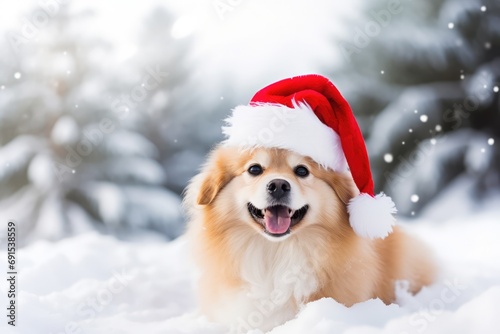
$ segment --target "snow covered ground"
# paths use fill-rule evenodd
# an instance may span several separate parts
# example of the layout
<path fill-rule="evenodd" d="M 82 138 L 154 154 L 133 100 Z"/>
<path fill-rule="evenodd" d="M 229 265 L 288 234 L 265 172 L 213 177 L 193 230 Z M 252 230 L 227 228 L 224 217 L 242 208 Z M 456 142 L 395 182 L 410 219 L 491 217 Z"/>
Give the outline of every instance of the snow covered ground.
<path fill-rule="evenodd" d="M 169 333 L 227 333 L 227 329 L 207 321 L 204 317 L 197 314 L 192 282 L 192 271 L 188 259 L 185 238 L 168 243 L 157 240 L 128 242 L 95 233 L 89 233 L 54 243 L 38 242 L 19 250 L 19 305 L 16 329 L 6 325 L 5 314 L 0 324 L 0 333 Z M 331 299 L 324 299 L 307 304 L 295 319 L 271 331 L 272 334 L 311 333 L 500 333 L 500 208 L 500 197 L 492 197 L 483 205 L 467 213 L 460 211 L 461 218 L 454 214 L 453 207 L 464 201 L 456 196 L 447 196 L 446 200 L 438 201 L 434 207 L 441 207 L 441 212 L 447 210 L 449 219 L 438 222 L 423 218 L 407 226 L 408 231 L 421 237 L 429 243 L 442 263 L 443 273 L 438 282 L 422 291 L 416 296 L 409 296 L 402 285 L 398 290 L 398 304 L 386 306 L 379 300 L 372 300 L 347 308 Z M 6 305 L 6 280 L 1 279 L 0 305 Z M 5 273 L 6 255 L 4 250 L 0 254 L 1 271 Z M 425 217 L 433 217 L 431 209 Z"/>

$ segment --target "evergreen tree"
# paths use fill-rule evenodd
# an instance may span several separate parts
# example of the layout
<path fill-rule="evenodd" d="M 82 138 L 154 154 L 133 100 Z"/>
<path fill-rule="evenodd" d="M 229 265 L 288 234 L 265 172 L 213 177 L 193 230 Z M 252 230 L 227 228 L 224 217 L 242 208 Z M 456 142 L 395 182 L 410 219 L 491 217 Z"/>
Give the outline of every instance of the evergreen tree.
<path fill-rule="evenodd" d="M 172 16 L 162 8 L 156 8 L 146 19 L 139 36 L 140 51 L 148 62 L 168 71 L 166 79 L 151 91 L 151 98 L 139 107 L 150 115 L 149 138 L 161 147 L 160 159 L 167 173 L 166 180 L 166 185 L 176 193 L 181 194 L 188 182 L 197 172 L 207 153 L 215 143 L 222 139 L 221 127 L 223 123 L 223 119 L 235 104 L 231 96 L 225 98 L 214 94 L 208 95 L 206 91 L 212 89 L 214 79 L 200 76 L 196 69 L 203 60 L 199 55 L 186 57 L 186 51 L 197 36 L 188 36 L 178 39 L 172 36 Z M 139 67 L 147 66 L 144 60 L 138 59 Z"/>
<path fill-rule="evenodd" d="M 169 63 L 169 68 L 156 69 L 156 59 L 149 59 L 149 54 L 143 55 L 141 69 L 132 61 L 126 69 L 115 66 L 113 45 L 86 31 L 85 27 L 91 24 L 92 12 L 74 12 L 70 3 L 60 8 L 34 39 L 22 45 L 22 49 L 16 50 L 17 64 L 8 61 L 1 78 L 5 87 L 0 92 L 0 215 L 4 219 L 17 219 L 25 242 L 38 237 L 56 239 L 72 233 L 95 228 L 103 232 L 125 233 L 146 228 L 159 231 L 172 238 L 182 232 L 180 204 L 180 197 L 166 188 L 166 175 L 161 163 L 161 143 L 151 138 L 151 115 L 145 112 L 151 102 L 151 90 L 162 81 L 164 72 L 185 74 L 176 70 L 180 63 Z M 174 80 L 171 86 L 160 86 L 165 93 L 176 88 Z M 179 49 L 181 55 L 187 49 Z"/>
<path fill-rule="evenodd" d="M 160 148 L 158 160 L 162 163 L 167 173 L 166 178 L 166 185 L 171 189 L 180 194 L 200 162 L 199 157 L 203 156 L 196 139 L 195 131 L 191 128 L 192 124 L 200 123 L 199 114 L 203 115 L 204 111 L 193 95 L 201 88 L 195 86 L 193 80 L 188 74 L 194 66 L 193 61 L 188 55 L 187 51 L 192 41 L 192 37 L 175 39 L 172 34 L 172 30 L 175 19 L 168 11 L 160 7 L 154 9 L 145 19 L 139 34 L 139 40 L 140 56 L 134 58 L 137 68 L 147 68 L 152 66 L 164 72 L 165 78 L 149 92 L 150 97 L 138 107 L 149 116 L 145 125 L 148 129 L 148 138 Z M 195 156 L 195 161 L 190 160 L 189 156 Z"/>
<path fill-rule="evenodd" d="M 500 85 L 500 2 L 493 0 L 441 0 L 437 1 L 402 1 L 394 8 L 395 1 L 371 1 L 363 20 L 354 23 L 352 33 L 338 45 L 347 65 L 332 75 L 347 96 L 360 122 L 367 141 L 376 187 L 391 194 L 402 214 L 416 213 L 452 182 L 462 177 L 474 179 L 474 197 L 479 198 L 500 185 L 500 152 L 497 148 L 500 141 L 499 89 Z"/>

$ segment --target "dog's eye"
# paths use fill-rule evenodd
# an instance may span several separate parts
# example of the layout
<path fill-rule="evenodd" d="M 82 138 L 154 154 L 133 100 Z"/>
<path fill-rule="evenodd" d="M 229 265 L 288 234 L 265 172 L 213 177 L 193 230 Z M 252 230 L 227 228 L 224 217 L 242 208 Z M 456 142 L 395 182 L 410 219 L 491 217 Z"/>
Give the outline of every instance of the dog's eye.
<path fill-rule="evenodd" d="M 253 165 L 248 168 L 248 172 L 252 175 L 256 176 L 261 174 L 263 173 L 263 169 L 261 165 L 256 164 L 254 165 Z"/>
<path fill-rule="evenodd" d="M 304 166 L 300 165 L 296 167 L 295 166 L 294 172 L 297 176 L 301 177 L 305 177 L 309 175 L 309 170 Z"/>

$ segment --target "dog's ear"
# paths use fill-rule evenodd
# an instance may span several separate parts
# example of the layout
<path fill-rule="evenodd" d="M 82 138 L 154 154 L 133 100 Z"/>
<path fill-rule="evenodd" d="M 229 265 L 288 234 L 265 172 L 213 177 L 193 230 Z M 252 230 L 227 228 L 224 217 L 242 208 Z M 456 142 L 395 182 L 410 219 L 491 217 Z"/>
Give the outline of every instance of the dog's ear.
<path fill-rule="evenodd" d="M 330 186 L 336 193 L 342 202 L 347 205 L 351 199 L 359 195 L 359 191 L 350 173 L 343 173 L 329 172 L 329 176 L 326 180 Z"/>
<path fill-rule="evenodd" d="M 221 149 L 216 149 L 210 156 L 201 174 L 202 180 L 196 202 L 200 205 L 207 205 L 213 202 L 218 193 L 230 182 L 235 175 L 234 169 L 230 168 L 232 167 L 231 158 L 225 150 Z"/>
<path fill-rule="evenodd" d="M 218 169 L 213 170 L 214 173 L 208 173 L 202 182 L 199 193 L 197 199 L 197 204 L 202 205 L 207 205 L 213 202 L 213 201 L 217 195 L 232 178 L 230 174 L 226 173 L 222 170 Z"/>

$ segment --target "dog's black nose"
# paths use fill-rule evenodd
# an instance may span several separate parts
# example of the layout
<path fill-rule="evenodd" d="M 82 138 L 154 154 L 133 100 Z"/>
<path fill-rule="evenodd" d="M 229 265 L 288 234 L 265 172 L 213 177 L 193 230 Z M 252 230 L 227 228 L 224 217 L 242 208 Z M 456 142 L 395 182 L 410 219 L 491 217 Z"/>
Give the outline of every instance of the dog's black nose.
<path fill-rule="evenodd" d="M 290 192 L 291 188 L 291 187 L 288 181 L 281 179 L 274 179 L 267 184 L 267 190 L 270 195 L 275 199 L 280 199 L 286 196 Z"/>

